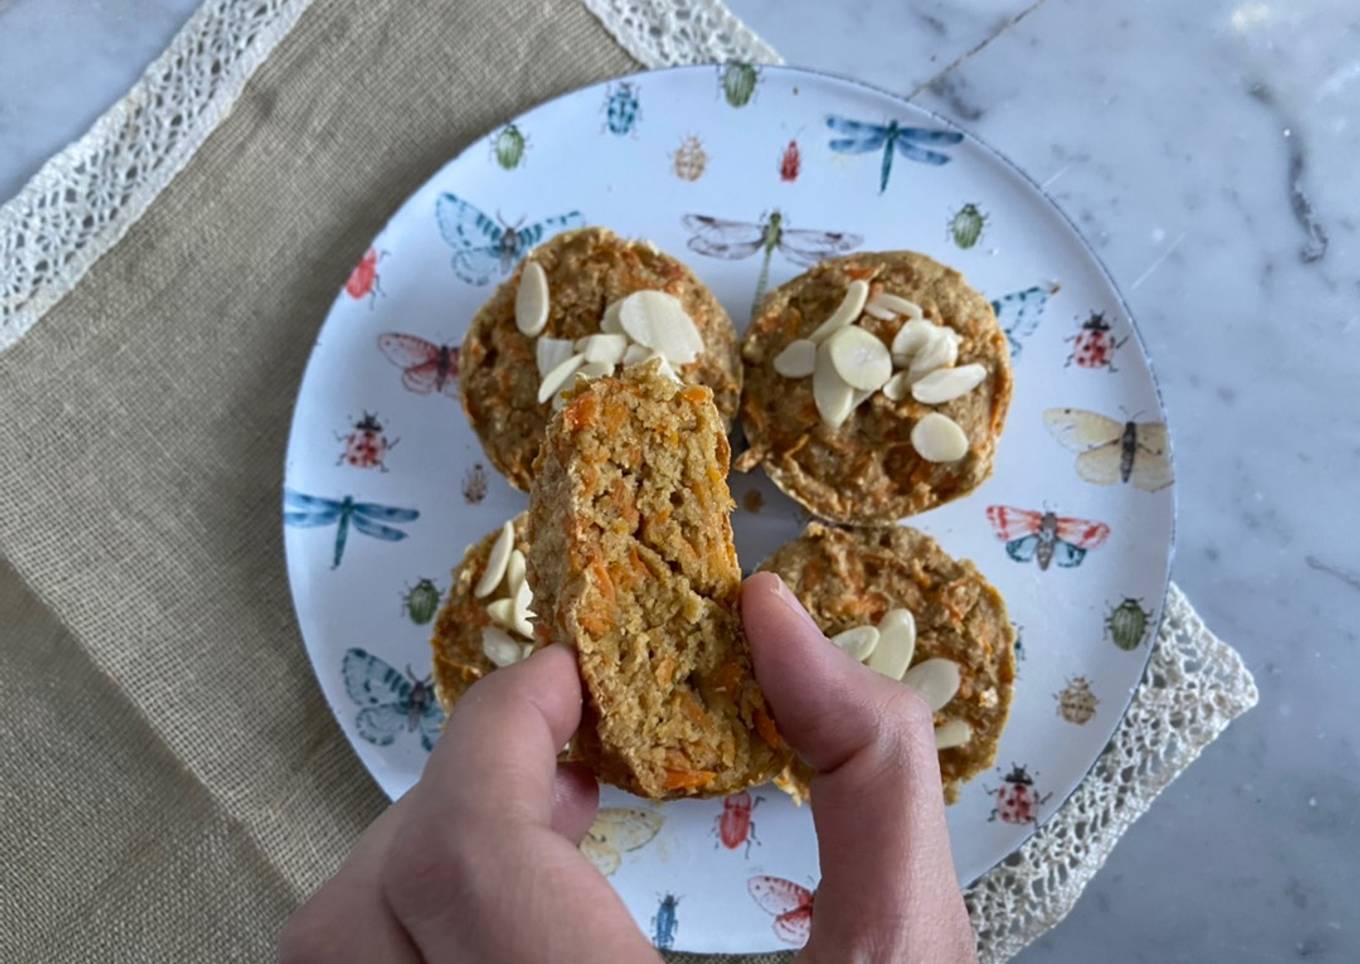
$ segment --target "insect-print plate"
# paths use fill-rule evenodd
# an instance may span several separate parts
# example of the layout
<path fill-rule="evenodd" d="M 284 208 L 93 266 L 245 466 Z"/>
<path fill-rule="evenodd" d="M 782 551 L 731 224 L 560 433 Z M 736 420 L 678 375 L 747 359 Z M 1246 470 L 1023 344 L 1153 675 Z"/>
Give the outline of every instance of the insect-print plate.
<path fill-rule="evenodd" d="M 375 239 L 355 239 L 352 263 L 334 265 L 337 298 L 322 326 L 298 396 L 287 456 L 284 539 L 298 620 L 322 690 L 342 728 L 373 778 L 395 799 L 413 784 L 424 765 L 431 614 L 465 548 L 522 510 L 527 502 L 491 465 L 463 414 L 456 356 L 471 317 L 532 246 L 573 225 L 596 224 L 651 241 L 691 266 L 745 329 L 754 299 L 823 258 L 860 250 L 911 249 L 956 267 L 992 302 L 1011 344 L 1015 391 L 993 478 L 969 496 L 910 520 L 954 555 L 969 558 L 1000 588 L 1025 641 L 1012 714 L 994 766 L 965 787 L 949 815 L 959 876 L 967 883 L 1006 857 L 1059 808 L 1106 745 L 1144 671 L 1165 593 L 1173 526 L 1172 466 L 1163 413 L 1145 352 L 1117 290 L 1069 221 L 1022 172 L 947 121 L 857 83 L 784 67 L 716 68 L 711 65 L 640 74 L 577 91 L 496 124 L 410 196 Z M 606 787 L 601 818 L 586 849 L 652 940 L 691 952 L 753 952 L 787 949 L 804 939 L 819 870 L 810 813 L 769 785 L 726 799 L 653 804 Z M 731 477 L 738 556 L 748 573 L 810 519 L 757 471 Z M 355 428 L 371 412 L 382 431 Z M 344 460 L 360 442 L 362 468 Z"/>

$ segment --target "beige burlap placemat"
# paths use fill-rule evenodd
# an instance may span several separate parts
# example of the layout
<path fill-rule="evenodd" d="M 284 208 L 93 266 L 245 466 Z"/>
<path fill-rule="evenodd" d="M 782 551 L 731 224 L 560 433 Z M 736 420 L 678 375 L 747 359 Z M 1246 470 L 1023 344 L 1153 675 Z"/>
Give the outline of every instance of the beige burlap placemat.
<path fill-rule="evenodd" d="M 710 0 L 607 2 L 509 3 L 427 0 L 213 0 L 137 90 L 0 215 L 0 368 L 0 784 L 4 799 L 0 833 L 0 961 L 267 960 L 283 917 L 330 872 L 385 802 L 343 740 L 314 684 L 288 601 L 277 518 L 281 467 L 291 404 L 316 327 L 356 258 L 399 202 L 446 160 L 498 122 L 550 96 L 648 63 L 743 52 L 750 60 L 773 56 Z M 1150 674 L 1110 752 L 1064 810 L 1019 854 L 968 894 L 985 960 L 1002 960 L 1060 919 L 1129 822 L 1256 694 L 1235 653 L 1204 630 L 1175 591 Z"/>

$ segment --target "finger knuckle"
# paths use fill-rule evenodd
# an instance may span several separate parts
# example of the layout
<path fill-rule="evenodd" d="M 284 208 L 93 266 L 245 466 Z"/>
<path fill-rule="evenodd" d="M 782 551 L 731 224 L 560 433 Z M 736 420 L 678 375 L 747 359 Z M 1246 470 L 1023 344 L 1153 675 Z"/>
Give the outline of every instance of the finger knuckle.
<path fill-rule="evenodd" d="M 423 834 L 409 832 L 396 837 L 379 871 L 379 885 L 398 915 L 408 912 L 419 912 L 433 904 L 445 903 L 467 885 L 467 860 L 463 848 L 454 837 L 436 831 Z"/>
<path fill-rule="evenodd" d="M 933 714 L 929 706 L 921 696 L 908 686 L 898 685 L 880 706 L 880 725 L 882 729 L 901 738 L 913 738 L 933 732 Z"/>

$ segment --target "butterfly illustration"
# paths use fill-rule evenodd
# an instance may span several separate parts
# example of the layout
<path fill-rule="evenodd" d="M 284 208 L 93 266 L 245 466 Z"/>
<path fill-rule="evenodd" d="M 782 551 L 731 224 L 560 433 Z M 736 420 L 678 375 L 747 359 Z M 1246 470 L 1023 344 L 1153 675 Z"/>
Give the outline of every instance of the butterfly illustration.
<path fill-rule="evenodd" d="M 759 906 L 768 913 L 774 915 L 773 931 L 780 939 L 792 945 L 801 946 L 807 942 L 810 934 L 814 897 L 814 891 L 786 879 L 765 875 L 756 875 L 748 880 L 748 890 Z"/>
<path fill-rule="evenodd" d="M 350 523 L 359 533 L 391 542 L 401 541 L 407 537 L 408 533 L 381 523 L 404 523 L 414 521 L 419 515 L 418 510 L 390 507 L 368 502 L 356 502 L 353 496 L 347 495 L 340 501 L 304 494 L 285 487 L 284 494 L 284 521 L 286 525 L 301 527 L 318 527 L 338 523 L 335 541 L 332 569 L 339 567 L 345 549 Z"/>
<path fill-rule="evenodd" d="M 954 145 L 962 141 L 963 134 L 956 132 L 902 126 L 894 119 L 885 125 L 859 121 L 828 114 L 826 121 L 828 128 L 846 136 L 832 139 L 828 146 L 834 151 L 844 154 L 865 153 L 883 148 L 880 176 L 880 194 L 884 193 L 889 182 L 895 148 L 903 157 L 913 161 L 937 166 L 947 164 L 952 159 L 946 154 L 916 146 L 924 144 L 939 146 Z"/>
<path fill-rule="evenodd" d="M 524 254 L 546 236 L 563 229 L 584 227 L 584 218 L 579 211 L 548 217 L 522 228 L 523 219 L 514 225 L 507 224 L 499 215 L 493 220 L 470 203 L 446 191 L 438 199 L 436 205 L 436 220 L 443 238 L 454 250 L 452 262 L 455 274 L 466 283 L 479 286 L 489 283 L 493 277 L 507 275 Z"/>
<path fill-rule="evenodd" d="M 378 346 L 386 358 L 395 365 L 404 369 L 402 383 L 407 390 L 419 394 L 443 393 L 456 400 L 459 396 L 457 373 L 459 350 L 457 346 L 439 345 L 414 335 L 387 332 L 378 337 Z"/>
<path fill-rule="evenodd" d="M 986 508 L 986 513 L 999 538 L 1005 540 L 1007 553 L 1014 561 L 1024 563 L 1034 559 L 1041 570 L 1047 570 L 1055 558 L 1059 567 L 1070 568 L 1080 565 L 1088 551 L 1099 548 L 1110 534 L 1110 527 L 1104 523 L 1057 515 L 1051 511 L 1042 512 L 1006 506 L 993 505 Z"/>
<path fill-rule="evenodd" d="M 639 849 L 653 839 L 659 831 L 663 822 L 663 816 L 655 811 L 638 808 L 600 808 L 594 822 L 580 844 L 580 850 L 603 875 L 610 876 L 620 867 L 622 853 Z"/>
<path fill-rule="evenodd" d="M 1049 298 L 1059 290 L 1057 283 L 1050 283 L 1040 286 L 1034 286 L 1007 294 L 990 303 L 1000 324 L 1007 337 L 1012 358 L 1018 358 L 1022 350 L 1021 338 L 1027 338 L 1034 333 L 1041 321 Z"/>
<path fill-rule="evenodd" d="M 351 699 L 363 707 L 356 716 L 356 728 L 363 738 L 379 746 L 390 746 L 404 728 L 408 732 L 419 731 L 422 747 L 429 752 L 442 729 L 444 718 L 429 677 L 418 679 L 408 665 L 405 676 L 382 659 L 360 648 L 351 648 L 346 651 L 342 663 L 342 673 L 346 690 Z"/>
<path fill-rule="evenodd" d="M 1131 483 L 1138 488 L 1152 493 L 1172 484 L 1173 478 L 1166 425 L 1162 422 L 1119 421 L 1090 411 L 1073 408 L 1053 408 L 1043 411 L 1044 423 L 1057 440 L 1070 450 L 1078 453 L 1075 464 L 1078 475 L 1086 481 L 1100 485 Z"/>
<path fill-rule="evenodd" d="M 699 214 L 687 214 L 682 219 L 683 225 L 693 233 L 687 243 L 690 249 L 702 255 L 729 260 L 741 260 L 763 250 L 763 257 L 752 307 L 753 315 L 758 307 L 767 285 L 771 258 L 776 248 L 788 259 L 800 265 L 811 266 L 825 259 L 849 252 L 863 243 L 863 237 L 849 232 L 796 229 L 786 228 L 783 214 L 776 209 L 763 216 L 759 223 L 732 221 Z"/>

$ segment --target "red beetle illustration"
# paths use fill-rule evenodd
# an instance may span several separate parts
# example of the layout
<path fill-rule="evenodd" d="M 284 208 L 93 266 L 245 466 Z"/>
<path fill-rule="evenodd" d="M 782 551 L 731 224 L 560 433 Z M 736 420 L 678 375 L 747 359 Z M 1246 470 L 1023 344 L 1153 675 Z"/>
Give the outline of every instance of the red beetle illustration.
<path fill-rule="evenodd" d="M 1074 344 L 1065 364 L 1065 368 L 1074 363 L 1083 368 L 1105 368 L 1112 373 L 1117 371 L 1113 363 L 1114 353 L 1127 342 L 1128 336 L 1118 340 L 1111 336 L 1111 327 L 1101 312 L 1092 312 L 1077 334 L 1065 340 Z"/>
<path fill-rule="evenodd" d="M 337 433 L 337 439 L 344 442 L 344 448 L 336 464 L 346 464 L 356 468 L 377 468 L 383 472 L 388 471 L 384 458 L 398 443 L 400 439 L 389 439 L 383 432 L 383 427 L 378 421 L 375 414 L 365 413 L 363 418 L 354 424 L 353 429 L 347 434 Z"/>
<path fill-rule="evenodd" d="M 356 300 L 369 295 L 371 308 L 378 294 L 382 294 L 377 269 L 378 262 L 385 253 L 370 247 L 352 271 L 344 287 L 347 294 Z"/>
<path fill-rule="evenodd" d="M 996 804 L 989 817 L 989 823 L 999 819 L 1005 823 L 1037 825 L 1037 810 L 1051 797 L 1052 793 L 1040 795 L 1035 792 L 1032 778 L 1024 767 L 1013 764 L 1011 772 L 1004 777 L 1002 786 L 993 792 L 989 788 L 988 793 L 995 795 Z"/>
<path fill-rule="evenodd" d="M 791 139 L 782 154 L 779 166 L 779 174 L 781 181 L 792 182 L 797 179 L 800 169 L 800 151 L 796 140 Z"/>
<path fill-rule="evenodd" d="M 752 842 L 759 844 L 752 813 L 756 805 L 763 801 L 762 797 L 752 797 L 748 791 L 742 791 L 724 798 L 722 814 L 715 818 L 714 831 L 720 843 L 729 850 L 734 850 L 745 844 L 747 856 Z"/>

